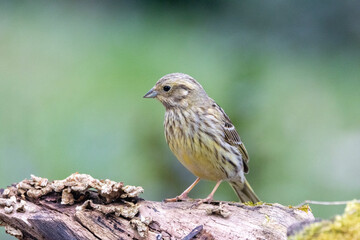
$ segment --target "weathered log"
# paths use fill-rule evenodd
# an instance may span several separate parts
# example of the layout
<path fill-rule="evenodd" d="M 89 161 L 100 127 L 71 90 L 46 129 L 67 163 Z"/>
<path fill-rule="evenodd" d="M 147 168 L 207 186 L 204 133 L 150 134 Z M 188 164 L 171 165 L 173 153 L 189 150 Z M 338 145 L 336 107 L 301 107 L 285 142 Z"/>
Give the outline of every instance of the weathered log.
<path fill-rule="evenodd" d="M 31 180 L 25 180 L 4 190 L 0 190 L 0 224 L 5 226 L 7 232 L 21 239 L 49 239 L 54 240 L 69 239 L 208 239 L 286 239 L 287 228 L 295 223 L 315 219 L 307 207 L 297 208 L 283 206 L 279 204 L 244 204 L 229 202 L 215 202 L 198 205 L 196 201 L 176 202 L 170 203 L 147 201 L 137 197 L 142 191 L 141 187 L 126 186 L 109 180 L 101 181 L 84 174 L 74 174 L 65 180 L 50 182 L 46 179 L 33 176 Z"/>

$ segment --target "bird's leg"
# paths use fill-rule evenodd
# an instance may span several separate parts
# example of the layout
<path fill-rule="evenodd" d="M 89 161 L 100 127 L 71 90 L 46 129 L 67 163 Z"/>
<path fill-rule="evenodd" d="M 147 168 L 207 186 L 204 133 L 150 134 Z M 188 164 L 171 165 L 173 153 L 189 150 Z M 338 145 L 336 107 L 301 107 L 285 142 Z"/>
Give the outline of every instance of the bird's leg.
<path fill-rule="evenodd" d="M 199 205 L 199 204 L 207 202 L 208 203 L 210 203 L 213 199 L 213 197 L 216 191 L 220 185 L 222 181 L 223 180 L 219 180 L 216 184 L 212 191 L 208 196 L 208 197 L 204 199 L 200 199 L 197 204 Z"/>
<path fill-rule="evenodd" d="M 182 194 L 174 198 L 166 199 L 163 201 L 168 202 L 174 202 L 184 200 L 188 198 L 188 194 L 195 186 L 200 180 L 199 176 Z"/>

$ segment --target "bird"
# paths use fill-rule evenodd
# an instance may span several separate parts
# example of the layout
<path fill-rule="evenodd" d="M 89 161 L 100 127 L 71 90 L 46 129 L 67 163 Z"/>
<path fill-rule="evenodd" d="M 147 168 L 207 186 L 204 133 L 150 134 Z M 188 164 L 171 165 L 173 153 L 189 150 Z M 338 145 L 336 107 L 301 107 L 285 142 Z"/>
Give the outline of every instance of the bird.
<path fill-rule="evenodd" d="M 170 73 L 160 78 L 153 87 L 144 96 L 144 98 L 155 98 L 161 102 L 165 108 L 164 128 L 165 138 L 170 149 L 184 167 L 197 177 L 195 181 L 181 194 L 174 198 L 165 199 L 165 202 L 172 202 L 185 200 L 189 199 L 188 194 L 201 179 L 215 181 L 216 184 L 212 191 L 205 199 L 201 199 L 200 203 L 210 203 L 213 199 L 215 192 L 223 181 L 227 182 L 231 185 L 241 202 L 261 202 L 247 181 L 244 174 L 249 173 L 249 155 L 239 135 L 230 119 L 222 108 L 212 99 L 207 94 L 201 84 L 189 75 L 182 73 Z"/>

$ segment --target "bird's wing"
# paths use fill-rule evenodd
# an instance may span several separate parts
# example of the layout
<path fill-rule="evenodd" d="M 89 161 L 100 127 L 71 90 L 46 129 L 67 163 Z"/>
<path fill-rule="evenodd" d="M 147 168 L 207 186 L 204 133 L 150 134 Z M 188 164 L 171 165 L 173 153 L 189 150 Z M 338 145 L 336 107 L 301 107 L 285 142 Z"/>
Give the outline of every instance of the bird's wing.
<path fill-rule="evenodd" d="M 249 160 L 249 156 L 244 144 L 241 140 L 239 135 L 231 121 L 222 108 L 218 105 L 217 105 L 223 116 L 224 123 L 223 127 L 225 135 L 225 141 L 231 145 L 236 146 L 237 146 L 242 156 L 242 159 L 244 163 L 244 171 L 246 174 L 249 170 L 248 165 Z"/>

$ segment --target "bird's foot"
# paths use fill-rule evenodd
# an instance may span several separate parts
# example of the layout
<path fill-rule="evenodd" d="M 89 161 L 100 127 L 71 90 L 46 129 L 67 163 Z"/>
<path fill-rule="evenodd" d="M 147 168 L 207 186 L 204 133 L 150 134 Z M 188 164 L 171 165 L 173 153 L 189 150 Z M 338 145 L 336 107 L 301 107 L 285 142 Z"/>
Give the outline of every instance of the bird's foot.
<path fill-rule="evenodd" d="M 174 198 L 165 199 L 164 202 L 175 202 L 182 201 L 186 200 L 185 201 L 189 199 L 190 198 L 186 195 L 188 194 L 182 194 Z"/>
<path fill-rule="evenodd" d="M 208 198 L 202 199 L 198 199 L 194 205 L 192 206 L 196 207 L 204 203 L 211 203 L 213 201 L 213 197 L 211 196 L 206 197 Z"/>
<path fill-rule="evenodd" d="M 216 191 L 220 184 L 221 184 L 222 180 L 221 180 L 217 181 L 217 182 L 214 188 L 210 194 L 209 194 L 207 198 L 203 199 L 199 199 L 195 205 L 196 206 L 198 206 L 202 204 L 203 203 L 211 203 L 213 199 L 213 197 Z"/>

